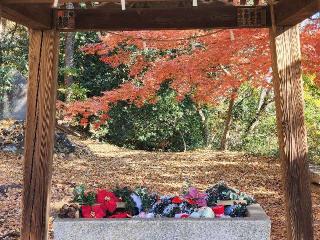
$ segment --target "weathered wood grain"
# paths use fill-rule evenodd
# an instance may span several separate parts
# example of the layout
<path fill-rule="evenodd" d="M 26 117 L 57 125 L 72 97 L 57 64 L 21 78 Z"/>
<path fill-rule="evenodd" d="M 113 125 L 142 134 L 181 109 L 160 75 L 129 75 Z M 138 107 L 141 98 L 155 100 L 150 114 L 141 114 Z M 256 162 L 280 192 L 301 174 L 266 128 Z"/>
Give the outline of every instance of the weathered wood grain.
<path fill-rule="evenodd" d="M 54 141 L 55 108 L 57 81 L 58 57 L 58 33 L 53 30 L 44 31 L 30 30 L 29 62 L 28 105 L 26 123 L 24 163 L 24 180 L 23 203 L 22 225 L 21 236 L 21 240 L 42 240 L 47 239 L 47 230 L 49 214 L 50 192 L 52 169 L 52 164 Z"/>
<path fill-rule="evenodd" d="M 53 0 L 0 0 L 0 3 L 19 3 L 29 4 L 48 3 L 53 3 Z M 103 2 L 101 3 L 108 2 L 119 2 L 119 0 L 104 0 L 94 1 L 74 0 L 59 0 L 60 5 L 61 4 L 70 3 L 80 3 L 84 2 L 88 3 L 93 2 Z M 143 2 L 162 1 L 173 2 L 182 1 L 180 0 L 126 0 L 126 2 Z M 240 0 L 242 1 L 236 0 L 217 0 L 220 2 L 233 2 L 234 4 L 238 4 L 245 5 L 246 3 L 246 1 Z M 260 0 L 254 0 L 254 4 L 257 5 L 261 4 L 260 3 Z M 199 0 L 199 2 L 209 2 L 206 0 Z"/>
<path fill-rule="evenodd" d="M 304 104 L 302 80 L 300 40 L 298 26 L 294 26 L 283 28 L 275 25 L 275 20 L 273 17 L 273 27 L 270 31 L 271 44 L 273 68 L 273 80 L 275 95 L 278 135 L 284 188 L 286 203 L 287 219 L 288 239 L 293 240 L 313 240 L 313 225 L 311 207 L 311 200 L 310 185 L 307 156 L 308 153 L 304 115 Z"/>
<path fill-rule="evenodd" d="M 320 11 L 320 0 L 280 0 L 275 6 L 275 19 L 278 26 L 291 26 L 299 23 L 309 17 L 310 17 L 317 12 Z"/>
<path fill-rule="evenodd" d="M 266 11 L 266 19 L 265 24 L 248 26 L 239 26 L 238 12 L 244 8 L 240 6 L 208 4 L 209 5 L 200 5 L 197 7 L 182 7 L 160 8 L 129 8 L 122 12 L 120 8 L 77 9 L 75 11 L 75 24 L 74 29 L 67 29 L 66 31 L 109 30 L 135 30 L 186 29 L 209 28 L 227 28 L 250 27 L 257 27 L 262 28 L 271 26 L 270 14 L 268 10 L 265 6 L 259 7 L 262 11 Z M 248 7 L 248 9 L 255 8 L 253 7 Z M 64 29 L 58 29 L 64 31 Z"/>
<path fill-rule="evenodd" d="M 0 3 L 3 13 L 3 17 L 33 29 L 52 29 L 53 20 L 52 17 L 52 10 L 49 4 L 38 4 L 25 6 L 25 4 L 10 4 L 6 5 Z"/>

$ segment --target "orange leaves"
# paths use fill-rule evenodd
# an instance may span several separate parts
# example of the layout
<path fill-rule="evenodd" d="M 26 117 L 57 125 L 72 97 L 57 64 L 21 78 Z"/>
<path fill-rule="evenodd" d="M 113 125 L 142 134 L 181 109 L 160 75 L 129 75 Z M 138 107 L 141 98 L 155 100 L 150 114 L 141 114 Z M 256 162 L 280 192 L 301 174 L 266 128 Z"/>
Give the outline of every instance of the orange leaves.
<path fill-rule="evenodd" d="M 74 103 L 68 108 L 69 114 L 74 116 L 78 114 L 87 120 L 92 116 L 97 116 L 103 123 L 108 117 L 100 115 L 108 112 L 110 104 L 120 101 L 127 101 L 138 106 L 142 106 L 147 103 L 157 103 L 157 93 L 163 83 L 168 82 L 170 86 L 176 93 L 177 100 L 182 101 L 186 96 L 190 96 L 196 104 L 217 104 L 226 97 L 231 97 L 234 89 L 238 88 L 245 82 L 249 81 L 253 87 L 271 87 L 270 81 L 271 77 L 271 62 L 268 31 L 259 29 L 236 29 L 232 30 L 222 30 L 154 31 L 124 32 L 110 32 L 101 38 L 102 43 L 86 45 L 82 50 L 86 53 L 98 55 L 102 61 L 114 67 L 124 64 L 129 67 L 131 80 L 121 85 L 116 89 L 106 92 L 101 96 L 79 103 Z M 319 27 L 307 26 L 302 33 L 303 67 L 305 71 L 320 74 L 320 36 Z M 152 52 L 158 54 L 150 58 L 146 57 Z M 83 124 L 87 122 L 82 119 Z"/>
<path fill-rule="evenodd" d="M 137 76 L 146 68 L 150 66 L 150 63 L 147 62 L 142 55 L 138 55 L 140 56 L 137 56 L 134 62 L 131 66 L 130 71 L 130 76 Z"/>
<path fill-rule="evenodd" d="M 301 35 L 302 49 L 302 59 L 303 57 L 302 66 L 304 71 L 308 73 L 315 74 L 316 74 L 316 80 L 320 88 L 320 32 L 320 19 L 317 20 L 309 23 L 305 26 L 303 31 Z"/>
<path fill-rule="evenodd" d="M 83 118 L 79 120 L 81 121 L 79 122 L 81 126 L 86 127 L 87 126 L 89 122 L 87 118 Z"/>
<path fill-rule="evenodd" d="M 119 51 L 119 53 L 114 55 L 108 56 L 102 56 L 100 59 L 101 61 L 106 63 L 115 68 L 116 67 L 117 67 L 121 64 L 125 64 L 129 61 L 130 57 L 130 52 L 124 51 Z"/>

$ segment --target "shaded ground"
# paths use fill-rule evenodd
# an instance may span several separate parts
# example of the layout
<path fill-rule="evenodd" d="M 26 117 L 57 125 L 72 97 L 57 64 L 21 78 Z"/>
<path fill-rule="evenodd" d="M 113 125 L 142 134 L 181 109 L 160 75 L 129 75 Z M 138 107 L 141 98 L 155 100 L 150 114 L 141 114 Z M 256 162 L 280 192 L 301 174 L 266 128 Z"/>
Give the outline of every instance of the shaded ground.
<path fill-rule="evenodd" d="M 99 144 L 91 142 L 85 142 L 95 155 L 71 156 L 55 156 L 52 195 L 52 217 L 63 203 L 67 202 L 71 199 L 73 186 L 81 183 L 85 184 L 90 188 L 122 186 L 131 186 L 144 185 L 161 193 L 179 193 L 187 177 L 195 186 L 203 190 L 207 189 L 211 185 L 222 180 L 231 186 L 253 195 L 266 211 L 272 220 L 272 239 L 276 240 L 285 239 L 285 226 L 284 207 L 280 179 L 280 167 L 278 159 L 261 157 L 254 157 L 240 153 L 234 153 L 230 152 L 222 153 L 210 151 L 201 151 L 182 153 L 157 153 L 122 149 L 105 144 Z M 22 182 L 22 160 L 21 156 L 0 152 L 0 239 L 18 239 L 20 226 Z M 320 239 L 320 227 L 318 223 L 320 219 L 320 196 L 318 190 L 313 186 L 313 208 L 315 220 L 315 239 Z"/>

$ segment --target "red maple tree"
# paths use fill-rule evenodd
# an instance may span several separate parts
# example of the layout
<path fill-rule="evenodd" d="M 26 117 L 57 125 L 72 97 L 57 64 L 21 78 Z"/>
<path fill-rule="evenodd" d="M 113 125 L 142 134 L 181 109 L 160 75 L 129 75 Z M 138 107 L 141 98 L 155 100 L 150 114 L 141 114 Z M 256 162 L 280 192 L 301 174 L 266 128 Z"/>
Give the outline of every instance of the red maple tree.
<path fill-rule="evenodd" d="M 81 116 L 80 124 L 87 125 L 89 116 L 98 116 L 99 121 L 95 121 L 95 128 L 107 120 L 108 116 L 109 105 L 118 101 L 127 101 L 138 106 L 157 102 L 157 93 L 163 83 L 169 81 L 170 86 L 176 93 L 176 100 L 180 101 L 189 95 L 197 105 L 214 105 L 226 98 L 236 98 L 238 88 L 245 82 L 249 82 L 254 87 L 271 87 L 267 80 L 270 75 L 271 61 L 269 43 L 269 32 L 265 29 L 237 29 L 235 30 L 212 30 L 162 31 L 114 32 L 108 32 L 101 39 L 101 43 L 85 45 L 82 50 L 87 54 L 97 54 L 102 61 L 114 67 L 125 64 L 129 67 L 131 80 L 110 91 L 104 92 L 102 96 L 91 98 L 83 102 L 75 102 L 65 106 L 68 117 Z M 319 74 L 320 56 L 319 49 L 320 45 L 318 40 L 320 36 L 319 26 L 315 23 L 310 23 L 303 28 L 302 37 L 302 46 L 304 62 L 303 66 L 305 71 Z M 150 58 L 147 53 L 152 50 L 162 52 L 155 57 Z"/>

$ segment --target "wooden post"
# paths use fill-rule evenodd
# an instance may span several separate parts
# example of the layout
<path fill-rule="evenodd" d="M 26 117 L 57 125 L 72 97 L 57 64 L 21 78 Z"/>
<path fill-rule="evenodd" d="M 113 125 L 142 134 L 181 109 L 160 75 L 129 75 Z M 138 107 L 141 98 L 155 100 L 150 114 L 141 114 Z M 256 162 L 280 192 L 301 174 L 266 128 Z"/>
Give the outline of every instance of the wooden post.
<path fill-rule="evenodd" d="M 24 179 L 23 208 L 21 238 L 23 240 L 43 240 L 47 239 L 47 234 L 49 215 L 50 193 L 51 187 L 52 165 L 54 141 L 55 111 L 57 80 L 58 56 L 58 48 L 59 44 L 58 33 L 54 30 L 48 30 L 44 31 L 38 30 L 30 30 L 29 55 L 29 70 L 28 93 L 28 101 L 25 140 L 24 167 Z"/>
<path fill-rule="evenodd" d="M 273 80 L 275 95 L 278 135 L 284 188 L 287 217 L 288 240 L 313 240 L 313 232 L 312 209 L 307 154 L 307 143 L 304 116 L 304 105 L 302 75 L 301 64 L 300 35 L 298 26 L 280 27 L 275 26 L 274 15 L 273 16 L 273 26 L 270 30 L 271 45 L 273 68 Z M 272 15 L 273 10 L 271 6 Z"/>

